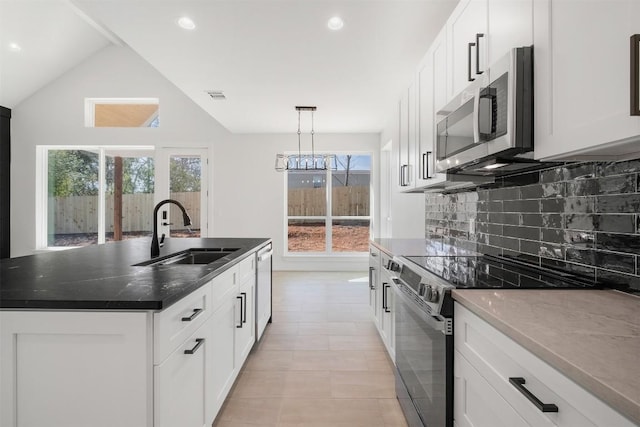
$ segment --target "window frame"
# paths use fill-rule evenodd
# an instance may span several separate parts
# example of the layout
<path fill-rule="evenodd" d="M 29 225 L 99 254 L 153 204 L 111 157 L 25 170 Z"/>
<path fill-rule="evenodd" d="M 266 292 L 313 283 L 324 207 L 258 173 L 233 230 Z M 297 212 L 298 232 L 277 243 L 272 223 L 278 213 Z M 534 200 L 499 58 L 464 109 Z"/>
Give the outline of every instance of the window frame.
<path fill-rule="evenodd" d="M 93 152 L 97 152 L 99 156 L 99 173 L 98 178 L 99 182 L 98 195 L 98 244 L 106 244 L 106 203 L 105 199 L 106 191 L 106 152 L 115 150 L 130 151 L 149 151 L 155 162 L 156 150 L 155 146 L 115 146 L 93 145 L 37 145 L 36 150 L 36 222 L 35 249 L 41 251 L 50 251 L 72 249 L 80 246 L 48 246 L 48 163 L 49 151 L 56 150 L 79 150 Z"/>
<path fill-rule="evenodd" d="M 160 100 L 156 97 L 152 97 L 146 98 L 142 97 L 134 98 L 129 97 L 127 98 L 85 98 L 84 113 L 84 121 L 85 127 L 91 128 L 95 128 L 95 108 L 96 104 L 158 104 L 158 114 L 149 120 L 150 123 L 159 116 L 159 110 Z M 148 128 L 144 126 L 140 128 Z"/>
<path fill-rule="evenodd" d="M 369 183 L 369 215 L 365 216 L 333 216 L 332 195 L 333 182 L 331 169 L 326 169 L 326 186 L 325 197 L 326 215 L 322 216 L 288 216 L 288 181 L 289 171 L 284 171 L 284 177 L 283 181 L 284 189 L 284 227 L 283 240 L 284 244 L 283 253 L 283 257 L 300 258 L 308 257 L 311 258 L 315 257 L 319 258 L 326 257 L 351 257 L 368 256 L 368 250 L 360 252 L 358 251 L 333 251 L 333 230 L 332 228 L 334 220 L 369 220 L 369 239 L 373 234 L 373 216 L 372 216 L 374 188 L 374 153 L 367 151 L 337 151 L 332 152 L 317 152 L 314 154 L 321 155 L 334 154 L 339 156 L 342 155 L 352 155 L 369 156 L 370 160 L 370 165 L 369 172 L 370 176 Z M 289 219 L 300 220 L 306 220 L 323 219 L 325 223 L 325 250 L 313 252 L 309 251 L 303 252 L 297 252 L 289 251 L 288 238 Z M 297 152 L 285 152 L 285 154 L 297 154 Z M 312 154 L 304 152 L 301 154 Z"/>

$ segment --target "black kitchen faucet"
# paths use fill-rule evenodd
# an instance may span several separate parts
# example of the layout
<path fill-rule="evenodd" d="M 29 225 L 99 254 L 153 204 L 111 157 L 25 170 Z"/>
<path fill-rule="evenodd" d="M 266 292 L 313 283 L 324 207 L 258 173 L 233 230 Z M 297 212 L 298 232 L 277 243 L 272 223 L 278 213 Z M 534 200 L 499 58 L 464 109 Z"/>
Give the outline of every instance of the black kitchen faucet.
<path fill-rule="evenodd" d="M 154 209 L 153 216 L 153 233 L 151 245 L 151 258 L 159 257 L 160 251 L 160 244 L 158 239 L 157 222 L 157 216 L 159 208 L 163 205 L 168 203 L 172 203 L 176 205 L 181 209 L 183 216 L 184 226 L 188 226 L 192 224 L 191 219 L 183 205 L 179 202 L 175 200 L 171 199 L 165 199 L 157 204 Z M 164 240 L 164 233 L 163 238 Z"/>

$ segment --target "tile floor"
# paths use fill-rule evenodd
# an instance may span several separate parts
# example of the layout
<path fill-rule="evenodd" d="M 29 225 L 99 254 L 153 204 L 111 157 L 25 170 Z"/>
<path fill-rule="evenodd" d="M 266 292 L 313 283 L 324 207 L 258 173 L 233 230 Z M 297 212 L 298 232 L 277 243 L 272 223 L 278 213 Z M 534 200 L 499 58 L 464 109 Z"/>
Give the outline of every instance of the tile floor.
<path fill-rule="evenodd" d="M 367 277 L 357 273 L 325 273 L 273 272 L 273 323 L 268 325 L 262 340 L 255 346 L 216 420 L 213 427 L 245 427 L 250 426 L 283 427 L 303 426 L 308 427 L 407 426 L 395 395 L 392 365 L 369 314 Z"/>

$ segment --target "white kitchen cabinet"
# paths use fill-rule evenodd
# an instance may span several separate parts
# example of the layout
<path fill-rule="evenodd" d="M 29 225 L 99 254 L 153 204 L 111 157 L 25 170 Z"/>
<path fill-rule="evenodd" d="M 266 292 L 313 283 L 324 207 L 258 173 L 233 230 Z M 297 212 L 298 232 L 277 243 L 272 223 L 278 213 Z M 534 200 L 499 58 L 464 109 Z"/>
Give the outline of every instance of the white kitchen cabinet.
<path fill-rule="evenodd" d="M 152 348 L 148 339 L 152 328 L 151 317 L 144 312 L 1 311 L 0 317 L 0 425 L 7 427 L 45 426 L 52 427 L 110 427 L 114 426 L 149 427 L 153 425 L 152 362 Z"/>
<path fill-rule="evenodd" d="M 513 48 L 525 46 L 531 46 L 533 43 L 533 0 L 488 0 L 488 30 L 486 35 L 487 51 L 487 65 L 489 66 L 499 60 Z M 492 81 L 496 75 L 491 77 Z"/>
<path fill-rule="evenodd" d="M 409 166 L 411 153 L 409 147 L 409 90 L 404 90 L 399 101 L 399 128 L 398 151 L 398 175 L 397 188 L 401 191 L 407 190 L 409 188 L 410 176 Z"/>
<path fill-rule="evenodd" d="M 454 370 L 455 384 L 454 417 L 458 426 L 489 427 L 499 426 L 600 427 L 632 427 L 636 425 L 561 373 L 458 303 L 455 303 L 454 342 L 455 349 Z M 536 406 L 510 382 L 509 378 L 525 378 L 524 387 L 543 403 L 557 405 L 557 412 L 544 412 Z"/>
<path fill-rule="evenodd" d="M 435 147 L 436 106 L 442 107 L 446 102 L 446 31 L 442 30 L 436 38 L 418 68 L 417 78 L 418 90 L 417 108 L 418 118 L 418 135 L 416 161 L 415 188 L 420 189 L 436 185 L 446 180 L 446 174 L 435 173 L 435 158 L 436 154 Z"/>
<path fill-rule="evenodd" d="M 640 116 L 630 116 L 630 35 L 640 33 L 640 4 L 637 0 L 591 1 L 580 2 L 565 0 L 536 0 L 534 4 L 535 148 L 535 157 L 539 159 L 586 160 L 635 158 L 640 157 Z"/>
<path fill-rule="evenodd" d="M 488 7 L 487 0 L 461 0 L 452 13 L 446 24 L 449 62 L 448 73 L 448 101 L 462 91 L 475 79 L 481 77 L 487 66 L 487 13 Z"/>
<path fill-rule="evenodd" d="M 213 414 L 210 407 L 211 383 L 210 371 L 216 368 L 207 362 L 211 359 L 210 353 L 217 344 L 212 335 L 213 325 L 210 318 L 160 364 L 154 367 L 154 400 L 155 418 L 154 427 L 202 427 L 206 425 L 210 425 L 213 420 Z"/>
<path fill-rule="evenodd" d="M 381 264 L 380 257 L 380 250 L 370 244 L 369 253 L 369 306 L 371 310 L 373 320 L 376 327 L 379 327 L 379 314 L 378 307 L 379 303 L 380 273 Z"/>
<path fill-rule="evenodd" d="M 211 319 L 211 329 L 212 341 L 215 345 L 208 354 L 210 355 L 210 363 L 211 369 L 208 370 L 211 380 L 211 387 L 208 400 L 210 406 L 214 417 L 222 406 L 226 397 L 230 390 L 239 371 L 239 367 L 236 367 L 235 360 L 235 350 L 234 339 L 236 328 L 235 316 L 236 312 L 235 308 L 236 300 L 235 298 L 229 298 L 218 306 Z"/>
<path fill-rule="evenodd" d="M 389 355 L 391 359 L 395 364 L 395 324 L 394 294 L 391 283 L 393 274 L 386 268 L 393 256 L 381 251 L 381 262 L 378 297 L 378 303 L 377 307 L 379 323 L 378 324 L 378 330 Z"/>
<path fill-rule="evenodd" d="M 256 297 L 255 301 L 256 307 L 256 342 L 260 340 L 267 325 L 270 322 L 272 313 L 272 260 L 271 260 L 273 252 L 272 244 L 269 244 L 258 251 L 257 255 L 256 280 Z"/>
<path fill-rule="evenodd" d="M 457 350 L 454 356 L 454 370 L 455 374 L 454 393 L 454 417 L 458 427 L 479 427 L 483 426 L 500 427 L 531 427 L 528 423 L 524 420 Z"/>
<path fill-rule="evenodd" d="M 255 308 L 254 304 L 255 298 L 255 277 L 251 277 L 240 285 L 236 299 L 236 314 L 233 319 L 236 323 L 235 346 L 235 358 L 238 369 L 242 366 L 255 342 Z"/>

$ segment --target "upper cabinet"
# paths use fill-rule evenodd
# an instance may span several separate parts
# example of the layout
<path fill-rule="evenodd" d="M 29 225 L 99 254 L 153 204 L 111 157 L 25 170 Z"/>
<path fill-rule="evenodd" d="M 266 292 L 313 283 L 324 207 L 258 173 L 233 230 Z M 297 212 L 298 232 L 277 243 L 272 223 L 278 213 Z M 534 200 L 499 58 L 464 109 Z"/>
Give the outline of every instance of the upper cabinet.
<path fill-rule="evenodd" d="M 512 49 L 516 47 L 529 46 L 533 45 L 533 0 L 488 0 L 488 33 L 486 36 L 486 41 L 488 60 L 488 65 L 493 64 L 504 56 Z"/>
<path fill-rule="evenodd" d="M 399 102 L 399 133 L 398 156 L 398 186 L 400 191 L 406 190 L 409 186 L 410 177 L 409 172 L 409 159 L 411 155 L 409 147 L 409 94 L 408 90 L 405 90 L 402 95 Z"/>
<path fill-rule="evenodd" d="M 435 173 L 435 111 L 446 104 L 447 78 L 446 31 L 442 30 L 419 65 L 416 80 L 418 87 L 416 109 L 418 117 L 417 126 L 415 188 L 422 188 L 434 185 L 445 180 L 447 175 Z"/>
<path fill-rule="evenodd" d="M 448 99 L 452 98 L 462 91 L 486 69 L 487 63 L 487 46 L 486 42 L 487 28 L 487 0 L 461 0 L 446 23 L 449 60 Z"/>
<path fill-rule="evenodd" d="M 540 160 L 553 159 L 574 160 L 640 158 L 640 116 L 630 116 L 630 36 L 640 33 L 640 1 L 634 0 L 573 2 L 564 0 L 535 0 L 534 5 L 535 146 L 535 157 Z"/>

